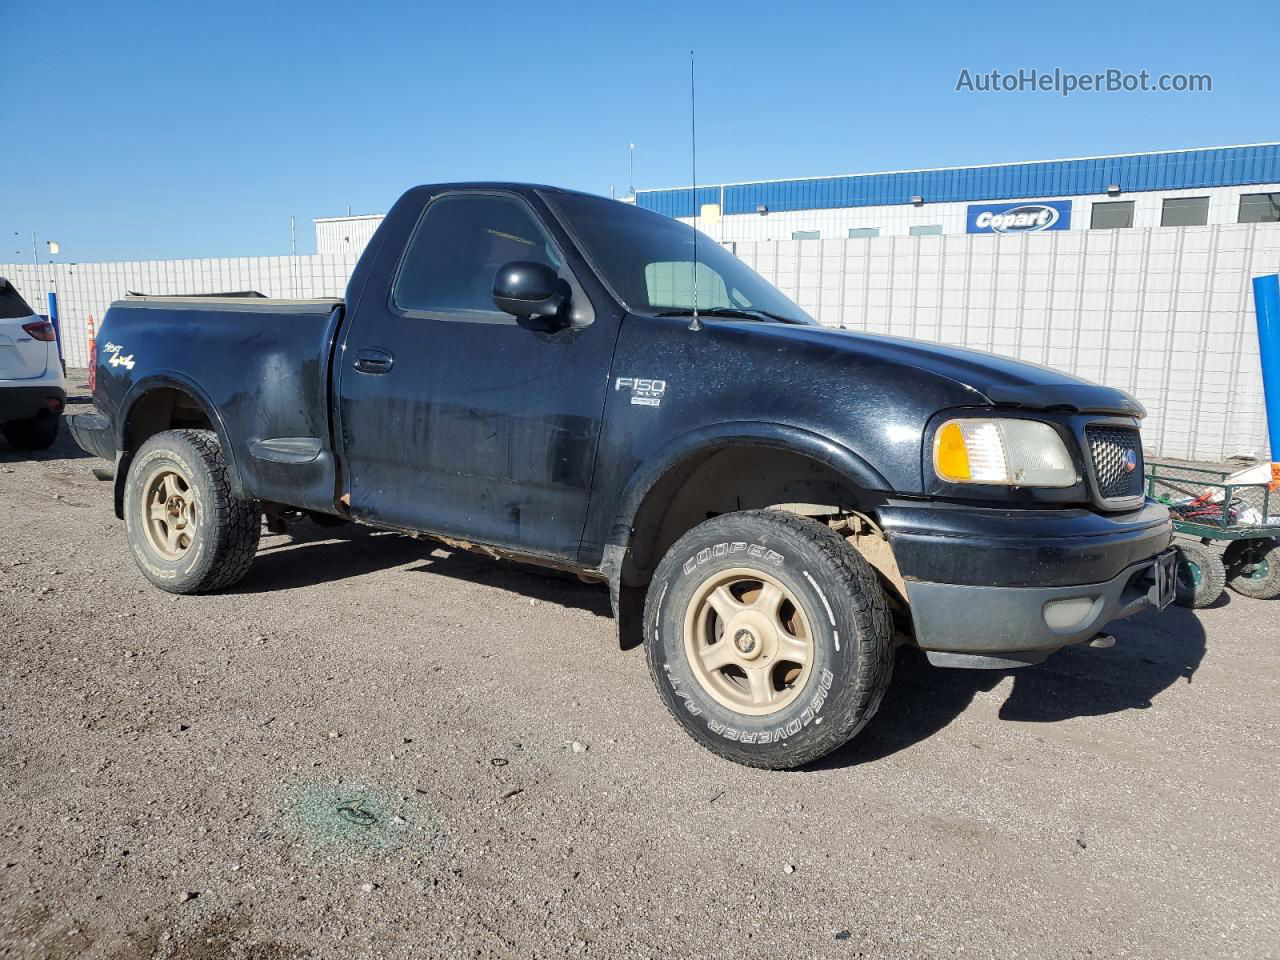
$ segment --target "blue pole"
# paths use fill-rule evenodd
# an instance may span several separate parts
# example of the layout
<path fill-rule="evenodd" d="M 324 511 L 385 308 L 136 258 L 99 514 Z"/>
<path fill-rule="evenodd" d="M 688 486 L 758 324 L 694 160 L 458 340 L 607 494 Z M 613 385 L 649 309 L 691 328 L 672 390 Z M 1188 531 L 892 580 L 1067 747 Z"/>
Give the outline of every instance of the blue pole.
<path fill-rule="evenodd" d="M 1273 462 L 1280 461 L 1280 275 L 1272 274 L 1253 278 L 1253 287 L 1257 320 L 1260 355 L 1271 458 Z"/>
<path fill-rule="evenodd" d="M 56 292 L 49 292 L 47 296 L 48 300 L 49 318 L 54 328 L 59 360 L 63 361 L 63 350 Z"/>

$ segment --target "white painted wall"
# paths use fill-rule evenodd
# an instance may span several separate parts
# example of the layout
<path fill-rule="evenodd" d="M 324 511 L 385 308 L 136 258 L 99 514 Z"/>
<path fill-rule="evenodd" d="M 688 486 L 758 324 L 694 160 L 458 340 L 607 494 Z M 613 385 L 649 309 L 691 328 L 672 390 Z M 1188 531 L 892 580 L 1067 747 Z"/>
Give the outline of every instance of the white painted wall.
<path fill-rule="evenodd" d="M 1019 236 L 967 235 L 737 242 L 736 253 L 825 324 L 967 346 L 1044 364 L 1130 391 L 1151 413 L 1144 430 L 1148 450 L 1161 456 L 1208 460 L 1266 453 L 1265 419 L 1250 278 L 1280 270 L 1280 224 L 1227 224 L 1205 227 L 1053 232 Z M 171 294 L 253 289 L 274 297 L 342 296 L 357 255 L 327 255 L 64 265 L 0 265 L 0 276 L 9 277 L 38 312 L 46 311 L 45 293 L 57 281 L 69 366 L 84 366 L 87 357 L 85 319 L 91 313 L 100 320 L 110 302 L 130 291 Z"/>

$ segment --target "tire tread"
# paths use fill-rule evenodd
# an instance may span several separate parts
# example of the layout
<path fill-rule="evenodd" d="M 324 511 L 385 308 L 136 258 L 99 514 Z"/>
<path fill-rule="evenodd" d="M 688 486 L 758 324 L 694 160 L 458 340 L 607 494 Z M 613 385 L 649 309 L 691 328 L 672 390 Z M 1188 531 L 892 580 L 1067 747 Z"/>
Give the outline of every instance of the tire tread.
<path fill-rule="evenodd" d="M 208 506 L 211 521 L 209 528 L 212 539 L 210 559 L 201 577 L 193 583 L 184 583 L 180 591 L 171 592 L 194 593 L 212 592 L 231 586 L 243 578 L 250 568 L 256 555 L 261 531 L 261 517 L 259 508 L 254 502 L 237 496 L 234 491 L 230 470 L 225 461 L 217 435 L 211 430 L 182 428 L 162 432 L 149 439 L 143 449 L 150 445 L 160 446 L 177 441 L 187 445 L 207 472 L 212 492 L 212 501 Z M 156 583 L 163 589 L 171 589 L 165 583 Z"/>
<path fill-rule="evenodd" d="M 1178 555 L 1178 561 L 1180 565 L 1185 561 L 1193 562 L 1201 569 L 1202 580 L 1190 596 L 1182 586 L 1180 574 L 1176 585 L 1176 601 L 1181 606 L 1197 609 L 1208 607 L 1218 600 L 1225 588 L 1227 577 L 1225 566 L 1220 555 L 1202 543 L 1187 541 L 1176 541 L 1174 545 Z"/>
<path fill-rule="evenodd" d="M 1224 557 L 1227 574 L 1227 585 L 1235 592 L 1248 598 L 1268 600 L 1280 597 L 1280 539 L 1271 539 L 1263 544 L 1250 543 L 1248 548 L 1238 546 L 1247 542 L 1239 539 L 1228 547 Z M 1247 550 L 1260 550 L 1268 565 L 1268 570 L 1265 578 L 1258 580 L 1245 577 L 1239 570 L 1243 560 L 1239 555 Z"/>
<path fill-rule="evenodd" d="M 832 528 L 808 518 L 778 510 L 750 510 L 721 515 L 763 522 L 785 528 L 790 534 L 807 542 L 829 562 L 847 586 L 842 599 L 859 628 L 857 638 L 859 668 L 853 682 L 854 695 L 841 703 L 843 710 L 833 723 L 823 725 L 824 734 L 801 750 L 793 750 L 781 757 L 752 756 L 750 751 L 718 752 L 741 765 L 763 769 L 792 770 L 821 758 L 852 739 L 876 713 L 891 680 L 893 663 L 892 622 L 888 604 L 873 567 Z M 701 525 L 690 530 L 671 547 L 652 583 L 663 581 L 662 566 L 685 550 L 685 541 L 697 535 Z M 652 588 L 646 600 L 645 617 L 646 635 L 653 621 L 655 597 Z M 666 696 L 660 697 L 668 713 L 683 727 L 685 723 Z M 661 683 L 653 655 L 647 658 L 655 684 Z"/>

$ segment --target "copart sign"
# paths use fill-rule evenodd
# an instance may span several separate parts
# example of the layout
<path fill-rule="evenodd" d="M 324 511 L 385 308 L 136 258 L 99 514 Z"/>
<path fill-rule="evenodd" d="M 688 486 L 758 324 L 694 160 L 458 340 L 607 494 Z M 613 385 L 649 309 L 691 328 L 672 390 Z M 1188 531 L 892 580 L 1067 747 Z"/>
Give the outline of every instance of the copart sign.
<path fill-rule="evenodd" d="M 967 233 L 974 234 L 991 233 L 1008 234 L 1070 229 L 1071 200 L 1059 201 L 1025 201 L 996 204 L 969 205 L 967 212 Z"/>

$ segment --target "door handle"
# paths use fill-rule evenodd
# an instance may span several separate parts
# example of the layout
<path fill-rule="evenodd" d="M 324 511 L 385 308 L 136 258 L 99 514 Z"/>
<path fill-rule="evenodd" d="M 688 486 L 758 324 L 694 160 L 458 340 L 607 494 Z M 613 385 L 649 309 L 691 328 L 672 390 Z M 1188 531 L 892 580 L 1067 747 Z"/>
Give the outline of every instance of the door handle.
<path fill-rule="evenodd" d="M 391 370 L 394 360 L 393 354 L 389 351 L 373 348 L 367 348 L 357 351 L 353 364 L 354 368 L 359 372 L 374 375 L 387 373 Z"/>

